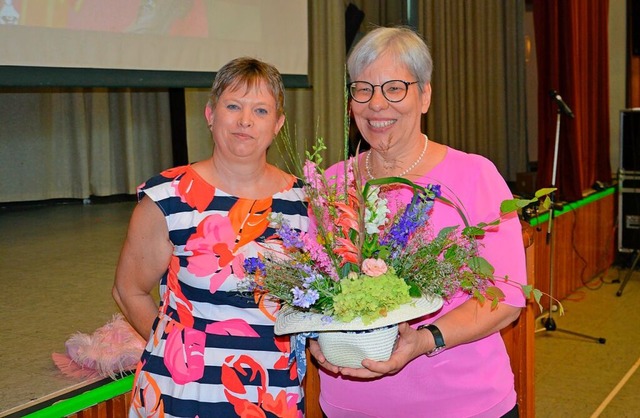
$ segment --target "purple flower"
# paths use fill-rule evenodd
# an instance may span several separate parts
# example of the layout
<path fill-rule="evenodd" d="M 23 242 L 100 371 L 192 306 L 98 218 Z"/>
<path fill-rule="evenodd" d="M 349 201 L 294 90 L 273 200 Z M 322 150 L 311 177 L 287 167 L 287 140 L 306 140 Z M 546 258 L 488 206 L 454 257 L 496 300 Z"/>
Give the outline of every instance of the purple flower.
<path fill-rule="evenodd" d="M 435 198 L 437 198 L 441 196 L 441 185 L 439 184 L 429 184 L 426 188 L 431 191 L 434 195 L 434 198 L 430 200 L 435 200 Z"/>
<path fill-rule="evenodd" d="M 247 274 L 255 274 L 259 271 L 262 276 L 266 275 L 266 267 L 264 263 L 260 259 L 256 257 L 250 257 L 245 259 L 243 265 L 244 269 Z"/>
<path fill-rule="evenodd" d="M 312 275 L 305 277 L 303 282 L 303 286 L 304 288 L 308 288 L 312 285 L 311 284 L 317 281 L 322 279 L 322 277 L 321 275 L 316 273 L 312 273 Z"/>
<path fill-rule="evenodd" d="M 381 239 L 380 243 L 389 247 L 392 257 L 397 257 L 407 245 L 412 234 L 427 223 L 429 217 L 429 213 L 433 206 L 435 198 L 440 195 L 440 189 L 439 185 L 430 185 L 426 188 L 434 193 L 434 197 L 430 197 L 429 193 L 425 194 L 415 194 L 412 202 L 408 204 L 405 210 L 400 216 L 395 224 L 391 226 L 387 234 Z"/>
<path fill-rule="evenodd" d="M 304 247 L 304 244 L 300 237 L 300 234 L 287 223 L 283 222 L 278 231 L 278 234 L 282 240 L 284 247 L 288 249 L 294 248 L 301 249 Z"/>
<path fill-rule="evenodd" d="M 294 298 L 293 301 L 293 305 L 299 307 L 307 309 L 316 302 L 319 298 L 319 293 L 313 289 L 303 290 L 297 287 L 291 289 Z"/>

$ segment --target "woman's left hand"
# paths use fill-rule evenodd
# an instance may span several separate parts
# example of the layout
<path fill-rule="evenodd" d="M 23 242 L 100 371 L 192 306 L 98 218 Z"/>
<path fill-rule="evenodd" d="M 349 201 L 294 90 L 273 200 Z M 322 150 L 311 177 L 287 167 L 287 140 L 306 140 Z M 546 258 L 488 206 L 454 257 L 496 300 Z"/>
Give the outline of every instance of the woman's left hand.
<path fill-rule="evenodd" d="M 367 379 L 374 378 L 399 372 L 406 364 L 426 351 L 425 340 L 420 334 L 420 332 L 412 328 L 406 322 L 399 324 L 399 334 L 396 346 L 389 360 L 385 361 L 378 361 L 367 359 L 362 361 L 363 368 L 348 368 L 344 367 L 339 370 L 342 375 Z"/>

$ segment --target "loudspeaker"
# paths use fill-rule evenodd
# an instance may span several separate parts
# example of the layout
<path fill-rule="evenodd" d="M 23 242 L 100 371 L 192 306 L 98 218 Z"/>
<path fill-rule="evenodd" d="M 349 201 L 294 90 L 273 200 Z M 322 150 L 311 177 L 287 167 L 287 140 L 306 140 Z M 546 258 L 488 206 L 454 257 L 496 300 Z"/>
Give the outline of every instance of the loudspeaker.
<path fill-rule="evenodd" d="M 634 250 L 640 250 L 640 188 L 637 192 L 620 192 L 620 205 L 619 214 L 620 218 L 619 227 L 619 250 L 622 252 L 630 252 Z"/>
<path fill-rule="evenodd" d="M 631 42 L 631 47 L 633 55 L 640 55 L 640 1 L 636 0 L 628 0 L 628 20 Z"/>
<path fill-rule="evenodd" d="M 640 109 L 621 110 L 620 125 L 620 167 L 623 171 L 632 172 L 640 172 Z"/>

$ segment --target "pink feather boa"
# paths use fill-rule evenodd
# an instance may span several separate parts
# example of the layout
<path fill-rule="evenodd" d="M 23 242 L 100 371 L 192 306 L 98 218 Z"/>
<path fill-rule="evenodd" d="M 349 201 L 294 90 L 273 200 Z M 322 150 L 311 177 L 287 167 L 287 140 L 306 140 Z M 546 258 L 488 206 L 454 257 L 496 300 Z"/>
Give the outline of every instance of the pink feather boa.
<path fill-rule="evenodd" d="M 145 342 L 120 313 L 116 313 L 110 321 L 90 335 L 78 332 L 73 335 L 65 342 L 66 354 L 56 353 L 52 354 L 53 361 L 60 371 L 69 377 L 80 378 L 103 377 L 110 377 L 114 379 L 120 374 L 134 370 L 144 349 Z"/>

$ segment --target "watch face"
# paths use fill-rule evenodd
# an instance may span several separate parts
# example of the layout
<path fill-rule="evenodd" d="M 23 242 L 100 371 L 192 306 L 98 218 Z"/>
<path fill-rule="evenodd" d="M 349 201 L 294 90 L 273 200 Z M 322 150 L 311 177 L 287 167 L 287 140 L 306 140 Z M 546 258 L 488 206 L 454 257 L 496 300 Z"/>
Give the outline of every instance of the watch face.
<path fill-rule="evenodd" d="M 426 354 L 429 357 L 433 356 L 437 354 L 445 349 L 445 346 L 438 346 L 433 349 Z"/>

